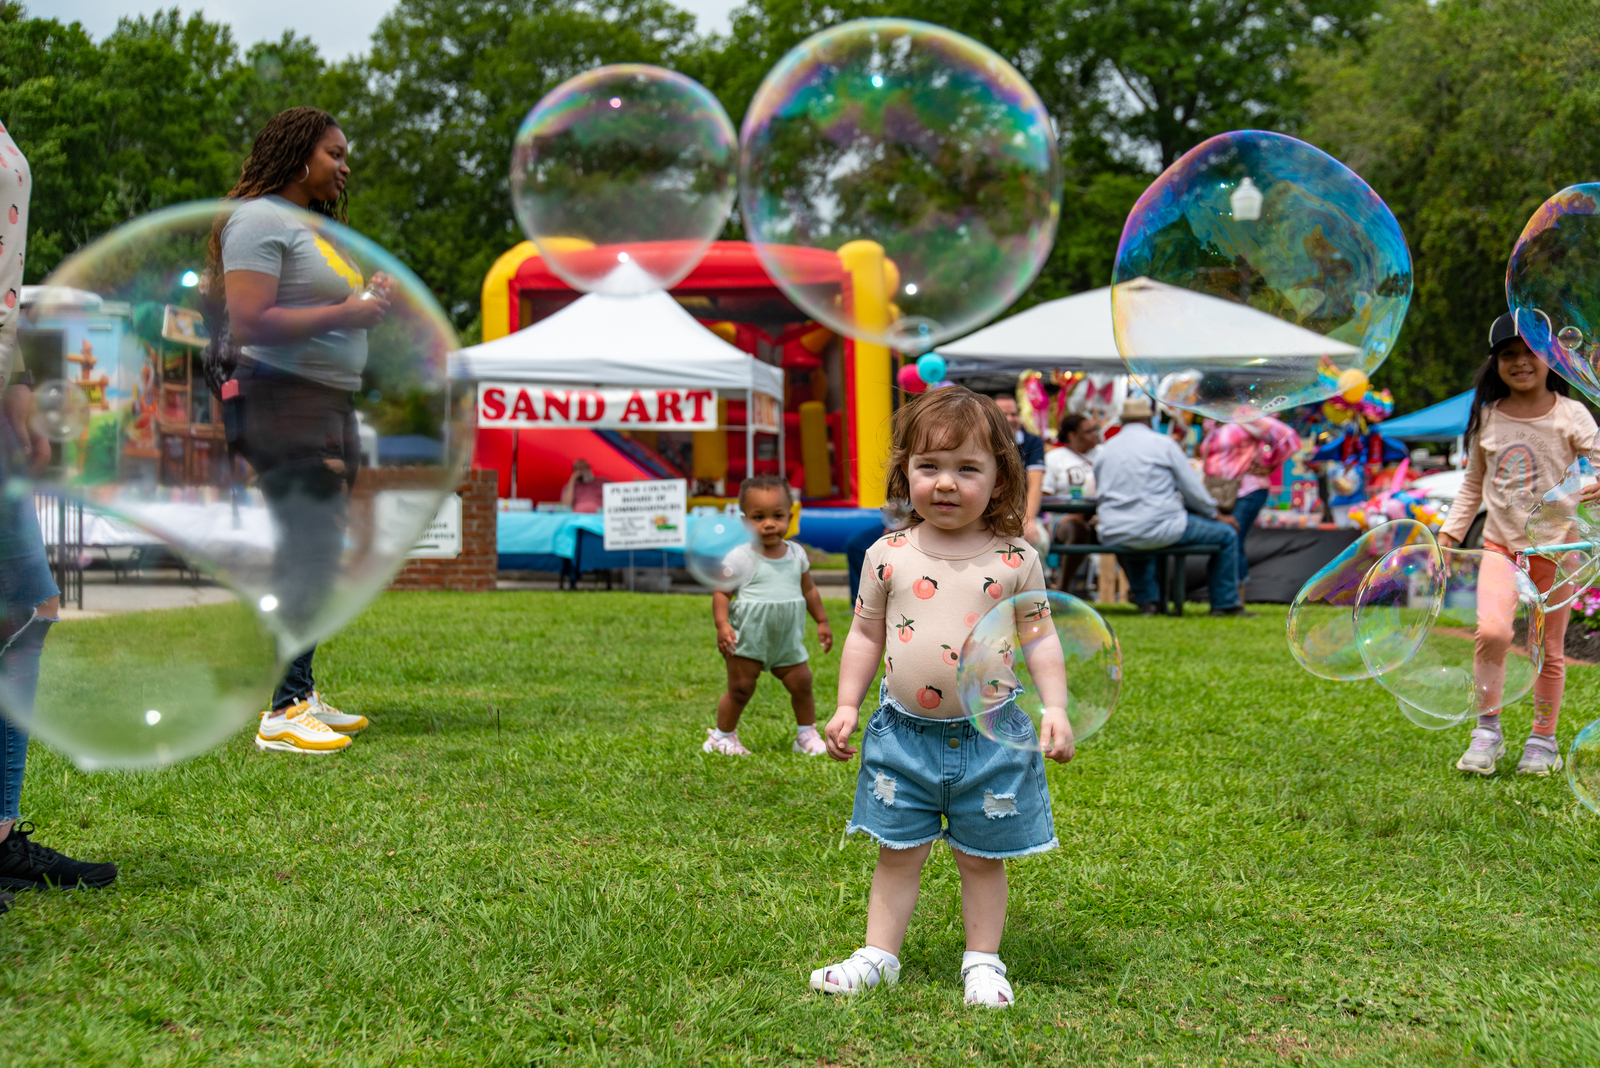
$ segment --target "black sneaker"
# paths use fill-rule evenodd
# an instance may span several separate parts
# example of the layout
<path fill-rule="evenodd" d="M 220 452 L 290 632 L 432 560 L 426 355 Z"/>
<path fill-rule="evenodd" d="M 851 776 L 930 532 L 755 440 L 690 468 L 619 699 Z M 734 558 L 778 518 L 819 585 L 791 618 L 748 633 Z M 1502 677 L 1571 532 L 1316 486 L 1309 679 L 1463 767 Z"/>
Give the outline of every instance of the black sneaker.
<path fill-rule="evenodd" d="M 13 895 L 6 892 L 0 892 L 0 915 L 10 911 L 15 899 Z"/>
<path fill-rule="evenodd" d="M 1138 615 L 1145 616 L 1160 614 L 1161 606 L 1159 602 L 1145 602 L 1137 606 Z"/>
<path fill-rule="evenodd" d="M 1209 612 L 1209 616 L 1216 617 L 1249 618 L 1257 618 L 1258 614 L 1247 610 L 1244 606 L 1240 605 L 1232 608 L 1223 610 L 1213 609 Z"/>
<path fill-rule="evenodd" d="M 80 887 L 95 888 L 107 886 L 117 878 L 118 870 L 115 864 L 78 861 L 31 841 L 30 836 L 35 829 L 31 821 L 14 824 L 10 833 L 0 844 L 0 889 L 20 890 L 59 888 L 68 889 Z"/>

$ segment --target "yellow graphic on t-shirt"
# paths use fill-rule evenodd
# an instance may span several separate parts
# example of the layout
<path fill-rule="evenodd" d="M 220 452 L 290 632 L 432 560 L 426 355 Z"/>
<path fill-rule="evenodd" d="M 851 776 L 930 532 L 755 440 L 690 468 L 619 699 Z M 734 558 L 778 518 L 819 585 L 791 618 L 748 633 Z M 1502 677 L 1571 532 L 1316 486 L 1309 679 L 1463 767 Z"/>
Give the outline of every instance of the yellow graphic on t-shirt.
<path fill-rule="evenodd" d="M 342 256 L 332 245 L 319 235 L 313 235 L 314 245 L 323 256 L 331 270 L 348 283 L 353 291 L 358 291 L 364 287 L 364 279 L 361 271 Z"/>

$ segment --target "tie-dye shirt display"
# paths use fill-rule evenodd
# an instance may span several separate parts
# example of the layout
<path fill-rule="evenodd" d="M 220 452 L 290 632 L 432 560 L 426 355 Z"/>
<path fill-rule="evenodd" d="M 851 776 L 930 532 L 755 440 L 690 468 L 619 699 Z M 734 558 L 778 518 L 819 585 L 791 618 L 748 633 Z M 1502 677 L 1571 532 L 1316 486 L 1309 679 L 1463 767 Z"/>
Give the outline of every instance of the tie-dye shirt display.
<path fill-rule="evenodd" d="M 1558 397 L 1554 408 L 1542 417 L 1531 419 L 1514 418 L 1499 411 L 1499 402 L 1486 407 L 1473 444 L 1466 476 L 1440 533 L 1463 539 L 1482 504 L 1487 506 L 1484 539 L 1515 551 L 1529 547 L 1524 528 L 1529 512 L 1544 494 L 1562 480 L 1567 467 L 1579 456 L 1593 456 L 1600 429 L 1583 404 L 1571 398 Z"/>
<path fill-rule="evenodd" d="M 8 374 L 12 369 L 12 355 L 15 351 L 21 297 L 31 183 L 31 175 L 26 159 L 5 128 L 0 123 L 0 374 Z"/>

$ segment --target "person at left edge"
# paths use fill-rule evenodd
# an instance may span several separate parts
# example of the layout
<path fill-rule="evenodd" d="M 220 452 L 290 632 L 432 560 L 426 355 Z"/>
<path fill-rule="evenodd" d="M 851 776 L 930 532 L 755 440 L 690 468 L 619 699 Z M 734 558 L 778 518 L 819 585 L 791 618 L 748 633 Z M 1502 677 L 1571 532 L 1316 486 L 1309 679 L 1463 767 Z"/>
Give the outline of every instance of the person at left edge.
<path fill-rule="evenodd" d="M 18 341 L 21 291 L 32 177 L 27 161 L 5 127 L 0 124 L 0 371 L 8 382 L 0 408 L 0 482 L 44 468 L 51 459 L 51 442 L 30 427 L 32 380 L 22 363 Z M 59 593 L 50 572 L 31 492 L 0 494 L 0 590 L 4 595 L 0 625 L 0 682 L 17 712 L 31 711 L 39 679 L 41 654 L 48 632 L 59 616 Z M 21 798 L 29 740 L 27 733 L 8 718 L 0 718 L 0 891 L 105 886 L 117 879 L 116 864 L 78 861 L 33 841 L 34 825 L 21 819 Z M 0 892 L 0 913 L 10 908 L 12 894 Z"/>

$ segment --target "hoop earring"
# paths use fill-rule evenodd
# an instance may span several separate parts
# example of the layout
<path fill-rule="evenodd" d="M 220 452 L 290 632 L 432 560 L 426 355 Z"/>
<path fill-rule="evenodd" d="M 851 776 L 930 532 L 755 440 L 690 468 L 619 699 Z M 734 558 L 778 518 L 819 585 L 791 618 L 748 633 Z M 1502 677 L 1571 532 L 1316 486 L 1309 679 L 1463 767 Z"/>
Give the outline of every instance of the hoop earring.
<path fill-rule="evenodd" d="M 303 165 L 305 173 L 296 181 L 304 181 L 308 179 L 309 175 L 309 163 Z"/>

